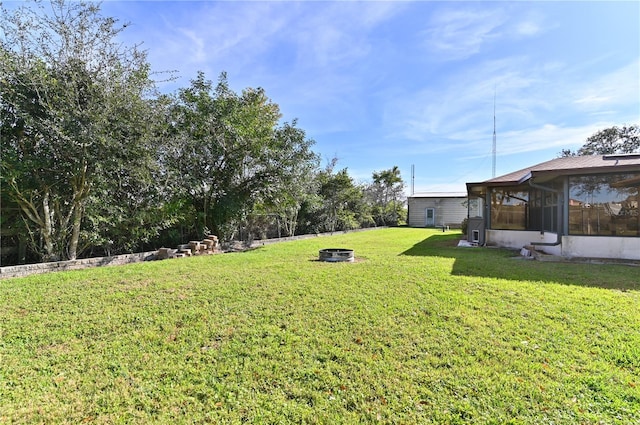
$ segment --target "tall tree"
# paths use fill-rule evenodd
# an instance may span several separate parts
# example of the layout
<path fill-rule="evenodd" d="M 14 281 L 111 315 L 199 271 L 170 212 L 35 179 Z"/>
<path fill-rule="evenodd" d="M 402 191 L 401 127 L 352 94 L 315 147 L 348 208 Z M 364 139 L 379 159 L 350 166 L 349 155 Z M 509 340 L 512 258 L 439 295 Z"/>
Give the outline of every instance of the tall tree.
<path fill-rule="evenodd" d="M 338 159 L 333 159 L 317 177 L 319 184 L 318 194 L 322 201 L 322 207 L 317 210 L 316 221 L 319 225 L 318 231 L 330 232 L 344 230 L 349 230 L 367 226 L 373 224 L 368 204 L 365 199 L 363 186 L 356 184 L 348 173 L 346 168 L 337 172 L 333 171 Z"/>
<path fill-rule="evenodd" d="M 295 127 L 295 122 L 279 127 L 280 114 L 279 107 L 268 99 L 263 89 L 246 88 L 240 95 L 229 88 L 226 74 L 221 74 L 216 87 L 200 72 L 188 88 L 179 90 L 173 110 L 172 120 L 174 145 L 167 156 L 169 168 L 180 174 L 180 184 L 183 196 L 187 197 L 197 212 L 197 234 L 212 231 L 223 237 L 229 237 L 238 224 L 246 220 L 256 204 L 267 206 L 276 203 L 282 192 L 295 177 L 298 171 L 317 160 L 310 148 L 313 142 L 306 139 L 304 133 Z"/>
<path fill-rule="evenodd" d="M 379 172 L 373 172 L 373 183 L 367 188 L 367 192 L 373 205 L 375 224 L 384 225 L 398 225 L 401 211 L 404 203 L 403 196 L 405 185 L 398 166 L 395 166 L 390 169 Z"/>
<path fill-rule="evenodd" d="M 170 197 L 168 177 L 159 166 L 159 158 L 162 154 L 166 142 L 163 131 L 166 125 L 167 109 L 166 99 L 148 99 L 134 96 L 126 100 L 119 101 L 116 114 L 118 119 L 110 121 L 110 135 L 126 142 L 121 149 L 103 160 L 99 166 L 109 173 L 100 172 L 96 175 L 88 201 L 86 218 L 82 234 L 86 242 L 107 255 L 141 250 L 163 230 L 177 223 L 185 214 L 179 200 L 174 200 Z"/>
<path fill-rule="evenodd" d="M 567 148 L 560 153 L 562 157 L 600 154 L 604 155 L 617 154 L 637 153 L 640 152 L 640 124 L 634 124 L 632 125 L 619 127 L 615 126 L 601 130 L 586 139 L 585 143 L 581 148 L 574 152 Z"/>
<path fill-rule="evenodd" d="M 293 119 L 293 123 L 285 123 L 274 130 L 276 148 L 280 151 L 279 160 L 279 169 L 281 178 L 273 181 L 272 189 L 262 199 L 265 213 L 276 218 L 279 237 L 282 230 L 285 236 L 293 236 L 298 226 L 298 216 L 303 203 L 314 193 L 314 178 L 319 162 L 318 156 L 310 150 L 313 141 L 306 138 L 304 130 L 296 127 L 297 121 Z"/>
<path fill-rule="evenodd" d="M 122 179 L 120 172 L 124 169 L 133 170 L 144 164 L 147 153 L 141 144 L 151 114 L 144 99 L 153 87 L 145 54 L 134 47 L 123 46 L 116 38 L 127 25 L 119 25 L 115 19 L 101 15 L 99 5 L 94 2 L 53 0 L 48 5 L 38 2 L 21 6 L 11 12 L 3 8 L 0 20 L 0 100 L 2 157 L 1 168 L 2 186 L 20 206 L 34 243 L 42 240 L 41 256 L 46 260 L 75 259 L 82 247 L 82 226 L 88 212 L 90 196 L 95 188 L 110 179 Z M 135 178 L 131 172 L 125 179 Z"/>

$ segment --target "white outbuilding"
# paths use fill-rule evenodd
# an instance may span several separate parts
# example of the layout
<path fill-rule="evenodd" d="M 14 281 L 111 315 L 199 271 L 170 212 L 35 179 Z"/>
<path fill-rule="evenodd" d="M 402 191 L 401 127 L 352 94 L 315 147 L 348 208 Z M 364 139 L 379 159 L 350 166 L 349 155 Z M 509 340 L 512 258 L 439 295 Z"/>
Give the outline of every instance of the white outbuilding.
<path fill-rule="evenodd" d="M 460 228 L 463 221 L 467 216 L 467 201 L 468 197 L 466 192 L 426 192 L 424 193 L 416 193 L 408 197 L 408 225 L 411 227 L 421 227 L 440 228 L 445 227 L 456 228 Z"/>

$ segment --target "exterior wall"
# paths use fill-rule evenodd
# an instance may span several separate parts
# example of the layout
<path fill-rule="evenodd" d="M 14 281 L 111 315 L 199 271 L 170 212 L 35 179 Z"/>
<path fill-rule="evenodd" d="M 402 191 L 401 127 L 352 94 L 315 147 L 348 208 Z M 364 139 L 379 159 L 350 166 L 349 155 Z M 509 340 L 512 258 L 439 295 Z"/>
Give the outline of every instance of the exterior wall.
<path fill-rule="evenodd" d="M 589 258 L 601 258 L 635 260 L 640 260 L 640 237 L 575 236 L 562 236 L 562 244 L 554 246 L 540 246 L 536 248 L 548 254 L 572 258 L 578 257 Z M 498 230 L 486 229 L 486 244 L 515 249 L 519 249 L 534 242 L 555 243 L 557 237 L 555 233 L 546 232 L 542 235 L 537 231 L 526 231 Z"/>
<path fill-rule="evenodd" d="M 542 234 L 538 231 L 523 231 L 486 229 L 486 244 L 515 249 L 519 249 L 525 246 L 530 245 L 534 242 L 545 243 L 553 243 L 557 241 L 557 234 L 548 232 Z M 555 246 L 539 246 L 540 250 L 552 255 L 562 255 L 562 249 L 560 244 Z"/>
<path fill-rule="evenodd" d="M 485 245 L 485 234 L 486 236 L 484 220 L 482 217 L 470 217 L 468 221 L 467 228 L 467 241 L 481 245 Z M 474 233 L 476 233 L 478 237 L 474 237 Z"/>
<path fill-rule="evenodd" d="M 568 257 L 606 258 L 617 259 L 640 260 L 640 237 L 618 237 L 596 236 L 563 236 L 562 241 L 562 255 Z"/>
<path fill-rule="evenodd" d="M 467 208 L 464 204 L 467 198 L 416 198 L 408 197 L 408 204 L 409 212 L 408 221 L 408 225 L 412 227 L 426 227 L 426 208 L 434 208 L 435 212 L 435 225 L 440 226 L 444 225 L 456 228 L 460 228 L 462 222 L 467 216 Z"/>

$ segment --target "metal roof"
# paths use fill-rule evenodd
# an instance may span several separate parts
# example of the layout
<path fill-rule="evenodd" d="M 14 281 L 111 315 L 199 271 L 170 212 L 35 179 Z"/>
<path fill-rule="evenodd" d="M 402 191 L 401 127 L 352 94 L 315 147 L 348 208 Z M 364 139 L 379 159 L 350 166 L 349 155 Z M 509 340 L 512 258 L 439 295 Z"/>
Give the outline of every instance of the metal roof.
<path fill-rule="evenodd" d="M 421 192 L 419 193 L 415 193 L 408 198 L 467 198 L 467 192 Z"/>

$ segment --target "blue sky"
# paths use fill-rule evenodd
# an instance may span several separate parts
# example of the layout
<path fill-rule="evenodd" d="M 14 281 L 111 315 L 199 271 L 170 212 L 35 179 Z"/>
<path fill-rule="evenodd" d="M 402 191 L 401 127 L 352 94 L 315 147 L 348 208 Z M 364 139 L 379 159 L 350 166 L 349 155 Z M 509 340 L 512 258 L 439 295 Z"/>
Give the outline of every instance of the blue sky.
<path fill-rule="evenodd" d="M 495 95 L 497 143 L 496 172 L 497 176 L 556 157 L 563 148 L 577 149 L 591 134 L 607 126 L 640 123 L 640 2 L 550 2 L 442 2 L 325 2 L 255 1 L 251 2 L 107 1 L 102 6 L 104 13 L 132 23 L 123 36 L 126 43 L 142 42 L 154 70 L 176 70 L 180 79 L 160 87 L 164 92 L 187 86 L 200 69 L 213 81 L 225 70 L 232 88 L 263 87 L 271 99 L 280 106 L 284 122 L 298 118 L 298 123 L 316 143 L 314 149 L 323 157 L 323 164 L 336 155 L 339 169 L 346 168 L 357 181 L 370 181 L 372 172 L 399 166 L 410 192 L 411 166 L 415 165 L 415 191 L 465 191 L 465 183 L 491 179 L 494 100 Z"/>

